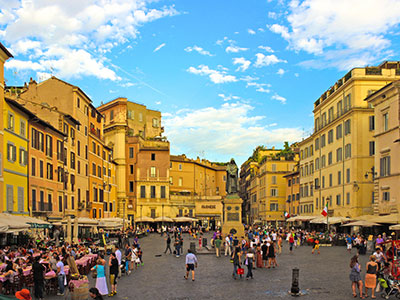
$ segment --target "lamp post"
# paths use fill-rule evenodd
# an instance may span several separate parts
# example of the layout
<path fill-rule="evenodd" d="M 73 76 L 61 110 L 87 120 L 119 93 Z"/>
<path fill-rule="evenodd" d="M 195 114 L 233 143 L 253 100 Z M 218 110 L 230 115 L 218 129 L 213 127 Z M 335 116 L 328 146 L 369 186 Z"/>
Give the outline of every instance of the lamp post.
<path fill-rule="evenodd" d="M 377 174 L 377 172 L 375 172 L 375 168 L 373 167 L 372 166 L 371 171 L 367 171 L 364 176 L 367 181 L 368 178 L 370 173 L 372 176 L 372 180 L 375 180 L 375 178 Z"/>
<path fill-rule="evenodd" d="M 126 199 L 124 199 L 122 200 L 123 208 L 123 232 L 125 232 L 125 211 Z"/>

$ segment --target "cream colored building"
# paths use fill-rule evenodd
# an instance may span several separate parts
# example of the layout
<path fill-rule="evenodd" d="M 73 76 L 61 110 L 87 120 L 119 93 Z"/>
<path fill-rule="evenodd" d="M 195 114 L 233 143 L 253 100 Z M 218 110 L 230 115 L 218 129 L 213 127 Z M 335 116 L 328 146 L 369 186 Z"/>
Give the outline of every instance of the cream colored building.
<path fill-rule="evenodd" d="M 175 214 L 174 217 L 183 216 L 195 217 L 201 221 L 203 225 L 213 227 L 221 225 L 222 217 L 222 199 L 226 194 L 226 166 L 222 164 L 218 164 L 205 160 L 195 159 L 190 159 L 183 155 L 176 156 L 171 154 L 170 159 L 170 195 L 172 211 Z"/>
<path fill-rule="evenodd" d="M 368 170 L 365 174 L 369 181 L 374 180 L 375 185 L 374 214 L 397 214 L 400 210 L 400 192 L 399 188 L 400 180 L 400 133 L 399 129 L 400 121 L 400 108 L 399 104 L 400 94 L 400 82 L 396 81 L 387 85 L 369 96 L 366 100 L 370 105 L 374 107 L 374 116 L 370 116 L 369 129 L 374 133 L 374 141 L 370 141 L 369 150 L 371 155 L 375 155 L 375 165 L 374 169 Z"/>
<path fill-rule="evenodd" d="M 300 150 L 300 193 L 299 192 L 300 201 L 299 206 L 296 210 L 296 212 L 292 212 L 292 214 L 312 215 L 314 212 L 314 202 L 313 198 L 314 194 L 314 141 L 312 136 L 298 143 Z"/>
<path fill-rule="evenodd" d="M 161 136 L 164 130 L 161 124 L 161 112 L 149 109 L 144 105 L 132 102 L 125 98 L 118 98 L 97 107 L 104 117 L 104 136 L 106 145 L 112 148 L 114 159 L 117 165 L 116 173 L 117 183 L 117 204 L 118 216 L 124 216 L 132 222 L 136 216 L 159 217 L 168 213 L 169 195 L 168 191 L 169 153 L 169 142 Z"/>
<path fill-rule="evenodd" d="M 314 183 L 313 187 L 314 213 L 318 216 L 327 202 L 329 207 L 329 215 L 333 216 L 352 217 L 368 214 L 372 214 L 373 195 L 373 182 L 363 176 L 374 166 L 374 158 L 369 149 L 370 142 L 374 140 L 373 131 L 369 129 L 369 121 L 375 112 L 364 99 L 370 94 L 383 87 L 389 82 L 400 78 L 397 71 L 398 65 L 386 62 L 376 67 L 354 68 L 336 82 L 314 103 L 314 132 L 310 138 L 314 144 Z M 303 159 L 299 165 L 305 165 L 309 160 Z M 303 184 L 309 182 L 309 178 L 302 180 Z"/>

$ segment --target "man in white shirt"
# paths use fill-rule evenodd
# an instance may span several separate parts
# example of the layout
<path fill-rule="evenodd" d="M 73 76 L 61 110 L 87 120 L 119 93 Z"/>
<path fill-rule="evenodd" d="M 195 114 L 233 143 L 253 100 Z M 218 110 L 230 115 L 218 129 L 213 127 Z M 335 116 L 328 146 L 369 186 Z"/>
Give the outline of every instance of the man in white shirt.
<path fill-rule="evenodd" d="M 231 242 L 230 237 L 228 234 L 225 239 L 225 255 L 226 257 L 229 253 L 229 256 L 231 256 Z"/>
<path fill-rule="evenodd" d="M 122 254 L 118 246 L 115 246 L 115 254 L 118 261 L 118 267 L 119 265 L 118 272 L 118 276 L 120 279 L 121 275 L 121 268 L 122 258 Z"/>
<path fill-rule="evenodd" d="M 184 277 L 187 281 L 189 274 L 189 272 L 192 271 L 192 281 L 196 280 L 195 279 L 195 267 L 197 267 L 198 262 L 197 258 L 192 252 L 189 248 L 188 250 L 188 254 L 186 256 L 186 274 Z"/>

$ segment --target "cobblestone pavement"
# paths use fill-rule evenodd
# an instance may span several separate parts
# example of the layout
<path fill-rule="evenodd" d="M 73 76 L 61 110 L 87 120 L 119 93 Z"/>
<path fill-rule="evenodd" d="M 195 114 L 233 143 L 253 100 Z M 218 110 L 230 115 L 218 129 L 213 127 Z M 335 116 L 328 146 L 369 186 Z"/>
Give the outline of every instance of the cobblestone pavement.
<path fill-rule="evenodd" d="M 195 282 L 183 280 L 184 272 L 185 256 L 178 257 L 163 254 L 165 247 L 165 240 L 158 235 L 154 234 L 140 240 L 143 251 L 144 265 L 133 271 L 130 276 L 124 276 L 119 280 L 118 293 L 113 299 L 158 299 L 179 300 L 212 299 L 292 299 L 288 292 L 291 286 L 292 269 L 296 267 L 300 269 L 300 288 L 304 294 L 300 299 L 352 299 L 351 290 L 351 284 L 349 280 L 349 261 L 355 250 L 350 255 L 344 247 L 321 247 L 321 255 L 311 255 L 311 246 L 302 246 L 289 253 L 287 244 L 284 245 L 283 253 L 277 258 L 279 267 L 275 269 L 257 269 L 253 271 L 254 280 L 232 280 L 232 265 L 227 257 L 216 258 L 215 255 L 198 255 L 199 265 L 196 271 L 196 278 Z M 190 241 L 194 241 L 184 234 L 184 248 L 186 253 Z M 367 256 L 361 256 L 360 260 L 364 275 Z M 46 299 L 58 299 L 63 298 L 54 296 Z M 93 287 L 94 281 L 90 278 Z"/>

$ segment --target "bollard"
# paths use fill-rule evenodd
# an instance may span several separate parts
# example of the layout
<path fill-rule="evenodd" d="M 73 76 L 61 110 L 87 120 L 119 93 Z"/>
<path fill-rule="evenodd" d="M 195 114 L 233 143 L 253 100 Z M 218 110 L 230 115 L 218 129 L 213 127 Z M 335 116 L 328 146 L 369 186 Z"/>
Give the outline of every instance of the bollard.
<path fill-rule="evenodd" d="M 299 280 L 299 270 L 298 268 L 294 268 L 292 271 L 292 284 L 290 292 L 292 296 L 298 296 L 300 295 Z"/>
<path fill-rule="evenodd" d="M 195 242 L 190 242 L 190 250 L 193 251 L 191 252 L 195 254 L 196 252 L 196 246 Z"/>

